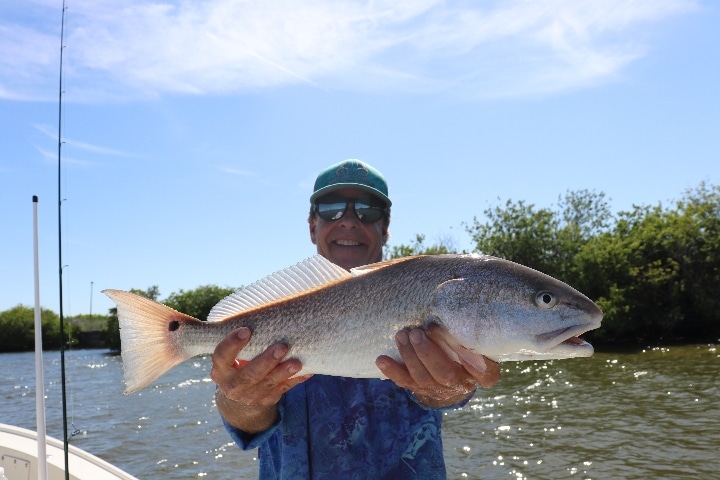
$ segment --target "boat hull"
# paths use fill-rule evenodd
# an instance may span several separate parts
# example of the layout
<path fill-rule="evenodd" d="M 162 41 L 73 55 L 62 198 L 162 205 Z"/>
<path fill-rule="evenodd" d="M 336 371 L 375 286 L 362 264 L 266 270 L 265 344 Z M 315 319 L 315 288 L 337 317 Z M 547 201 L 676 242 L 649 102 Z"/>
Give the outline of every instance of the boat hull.
<path fill-rule="evenodd" d="M 38 478 L 37 435 L 34 431 L 0 423 L 0 466 L 4 467 L 6 477 L 10 480 L 29 480 Z M 74 480 L 137 480 L 136 478 L 107 462 L 77 447 L 70 445 L 68 449 L 69 479 Z M 48 480 L 65 480 L 65 462 L 63 442 L 51 437 L 46 437 L 47 468 Z"/>

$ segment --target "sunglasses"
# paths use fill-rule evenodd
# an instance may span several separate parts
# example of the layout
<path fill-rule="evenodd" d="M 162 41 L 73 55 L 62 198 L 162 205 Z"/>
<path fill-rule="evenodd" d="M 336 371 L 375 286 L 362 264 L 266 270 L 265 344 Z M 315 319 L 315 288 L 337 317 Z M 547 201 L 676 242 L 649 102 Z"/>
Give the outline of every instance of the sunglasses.
<path fill-rule="evenodd" d="M 386 207 L 381 205 L 369 198 L 326 197 L 315 201 L 315 211 L 323 220 L 330 221 L 335 221 L 340 219 L 344 216 L 348 209 L 350 204 L 353 204 L 353 209 L 359 221 L 363 223 L 373 223 L 382 219 L 386 214 Z"/>

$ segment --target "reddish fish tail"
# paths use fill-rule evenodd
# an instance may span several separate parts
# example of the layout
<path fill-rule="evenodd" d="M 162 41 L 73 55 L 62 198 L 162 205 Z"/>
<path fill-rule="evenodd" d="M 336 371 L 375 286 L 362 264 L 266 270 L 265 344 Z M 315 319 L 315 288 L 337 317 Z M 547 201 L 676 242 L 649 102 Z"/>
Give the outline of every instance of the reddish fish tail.
<path fill-rule="evenodd" d="M 128 292 L 117 290 L 104 290 L 102 291 L 116 303 L 120 328 L 121 344 L 121 351 L 126 388 L 124 393 L 129 394 L 146 386 L 175 366 L 194 356 L 185 351 L 172 334 L 180 325 L 200 321 L 147 298 Z"/>

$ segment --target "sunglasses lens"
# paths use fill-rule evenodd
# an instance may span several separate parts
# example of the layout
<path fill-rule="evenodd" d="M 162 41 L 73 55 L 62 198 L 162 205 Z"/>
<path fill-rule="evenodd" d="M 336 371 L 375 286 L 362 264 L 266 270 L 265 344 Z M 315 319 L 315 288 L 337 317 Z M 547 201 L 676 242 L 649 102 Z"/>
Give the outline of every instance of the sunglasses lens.
<path fill-rule="evenodd" d="M 354 208 L 357 215 L 361 222 L 366 223 L 373 223 L 383 218 L 384 214 L 384 208 L 380 207 L 376 207 L 368 205 L 361 203 L 355 203 Z"/>
<path fill-rule="evenodd" d="M 317 212 L 320 217 L 325 220 L 332 221 L 340 219 L 344 213 L 347 208 L 348 204 L 344 202 L 340 203 L 317 203 Z"/>

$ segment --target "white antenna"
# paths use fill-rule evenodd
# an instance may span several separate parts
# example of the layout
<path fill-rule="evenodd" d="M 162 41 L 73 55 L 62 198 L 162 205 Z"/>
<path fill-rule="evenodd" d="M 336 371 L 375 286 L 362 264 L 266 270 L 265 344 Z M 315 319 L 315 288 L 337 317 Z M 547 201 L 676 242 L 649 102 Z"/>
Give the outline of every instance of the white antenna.
<path fill-rule="evenodd" d="M 37 211 L 38 197 L 33 195 L 33 232 L 34 254 L 35 305 L 34 316 L 36 391 L 35 393 L 36 399 L 37 442 L 38 480 L 47 480 L 46 428 L 44 393 L 43 355 L 41 314 L 39 280 L 38 228 L 38 216 Z"/>

